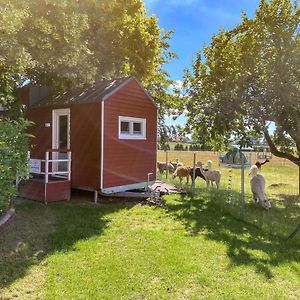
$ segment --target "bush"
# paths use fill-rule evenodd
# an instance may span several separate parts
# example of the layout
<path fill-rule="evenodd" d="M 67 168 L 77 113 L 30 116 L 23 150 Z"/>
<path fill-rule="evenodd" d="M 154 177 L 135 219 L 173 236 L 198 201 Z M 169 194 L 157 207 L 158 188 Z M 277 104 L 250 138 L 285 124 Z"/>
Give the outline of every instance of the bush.
<path fill-rule="evenodd" d="M 12 198 L 16 196 L 16 187 L 15 185 L 16 179 L 26 176 L 28 172 L 27 153 L 28 146 L 27 145 L 27 135 L 23 132 L 30 123 L 23 119 L 16 121 L 0 118 L 0 215 L 9 207 L 10 201 Z"/>

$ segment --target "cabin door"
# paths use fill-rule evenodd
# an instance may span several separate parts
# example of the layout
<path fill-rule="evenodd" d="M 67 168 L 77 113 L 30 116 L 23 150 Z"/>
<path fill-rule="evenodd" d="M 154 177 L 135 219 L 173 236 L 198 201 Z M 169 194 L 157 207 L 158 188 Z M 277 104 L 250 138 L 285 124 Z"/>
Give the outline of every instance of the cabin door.
<path fill-rule="evenodd" d="M 53 123 L 52 130 L 52 149 L 70 149 L 70 109 L 58 109 L 53 111 L 52 118 L 53 116 L 52 125 Z M 68 170 L 68 166 L 67 162 L 61 162 L 57 163 L 53 163 L 52 168 L 54 172 L 66 171 Z M 53 155 L 53 159 L 67 159 L 68 157 L 66 152 L 61 152 L 55 153 L 54 151 Z"/>

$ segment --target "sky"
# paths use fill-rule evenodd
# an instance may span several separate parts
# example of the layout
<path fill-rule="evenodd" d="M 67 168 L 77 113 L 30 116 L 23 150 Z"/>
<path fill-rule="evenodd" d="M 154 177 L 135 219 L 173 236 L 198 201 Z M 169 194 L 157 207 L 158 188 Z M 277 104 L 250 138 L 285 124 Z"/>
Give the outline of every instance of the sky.
<path fill-rule="evenodd" d="M 190 66 L 193 58 L 198 51 L 201 50 L 204 44 L 208 45 L 212 35 L 217 33 L 221 28 L 230 29 L 234 28 L 237 24 L 241 22 L 241 14 L 244 10 L 249 17 L 253 17 L 256 9 L 258 8 L 260 0 L 145 0 L 146 9 L 148 9 L 150 15 L 155 14 L 158 18 L 160 27 L 166 30 L 173 30 L 175 31 L 170 42 L 171 46 L 171 50 L 175 52 L 178 56 L 171 64 L 166 65 L 166 69 L 170 74 L 172 79 L 177 80 L 182 79 L 183 69 Z"/>
<path fill-rule="evenodd" d="M 203 45 L 209 45 L 212 35 L 216 34 L 222 28 L 231 29 L 241 22 L 241 14 L 244 10 L 249 17 L 253 17 L 256 9 L 258 8 L 260 0 L 144 0 L 146 7 L 150 15 L 156 15 L 159 21 L 159 26 L 165 30 L 175 30 L 170 41 L 171 50 L 177 54 L 178 59 L 174 59 L 171 63 L 165 66 L 172 79 L 177 80 L 182 80 L 183 72 L 184 68 L 190 68 L 192 61 L 196 54 L 202 49 Z M 172 118 L 166 118 L 166 124 L 185 124 L 185 117 L 181 116 L 174 122 Z"/>

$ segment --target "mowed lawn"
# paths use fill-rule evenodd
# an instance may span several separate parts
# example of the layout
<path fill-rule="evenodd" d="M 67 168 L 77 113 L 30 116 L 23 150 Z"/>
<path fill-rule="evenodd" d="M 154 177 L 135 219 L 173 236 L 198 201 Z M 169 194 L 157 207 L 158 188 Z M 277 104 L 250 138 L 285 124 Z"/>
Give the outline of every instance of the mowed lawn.
<path fill-rule="evenodd" d="M 300 299 L 300 243 L 298 239 L 287 241 L 238 220 L 222 211 L 205 195 L 199 195 L 194 198 L 189 196 L 166 196 L 166 208 L 153 207 L 132 203 L 95 205 L 90 202 L 74 199 L 68 203 L 64 202 L 45 205 L 37 202 L 23 201 L 16 204 L 16 216 L 0 230 L 0 299 Z"/>

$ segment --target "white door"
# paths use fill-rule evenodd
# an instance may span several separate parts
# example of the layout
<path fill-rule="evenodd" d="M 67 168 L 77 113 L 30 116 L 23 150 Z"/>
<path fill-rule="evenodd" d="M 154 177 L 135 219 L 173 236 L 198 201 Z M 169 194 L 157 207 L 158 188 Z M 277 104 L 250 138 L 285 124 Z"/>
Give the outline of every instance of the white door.
<path fill-rule="evenodd" d="M 70 109 L 59 109 L 53 110 L 52 119 L 52 149 L 70 149 Z M 54 172 L 59 171 L 68 171 L 68 166 L 67 162 L 60 162 L 58 163 L 53 163 L 52 168 Z M 61 152 L 57 153 L 53 152 L 53 159 L 67 159 L 67 152 Z"/>

